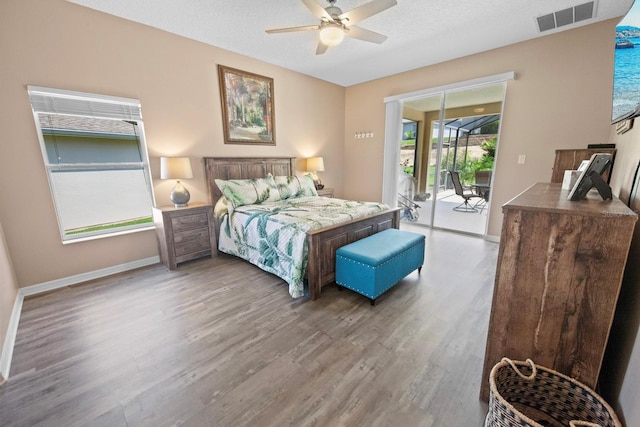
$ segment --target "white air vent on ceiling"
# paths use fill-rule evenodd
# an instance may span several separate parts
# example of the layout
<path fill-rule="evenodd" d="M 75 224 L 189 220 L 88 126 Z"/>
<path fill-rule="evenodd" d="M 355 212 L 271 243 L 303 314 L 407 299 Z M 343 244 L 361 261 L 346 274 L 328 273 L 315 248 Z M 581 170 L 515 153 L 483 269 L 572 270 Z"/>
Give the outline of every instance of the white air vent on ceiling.
<path fill-rule="evenodd" d="M 584 20 L 593 18 L 594 10 L 595 8 L 594 1 L 589 2 L 541 16 L 536 17 L 540 32 L 543 32 Z"/>

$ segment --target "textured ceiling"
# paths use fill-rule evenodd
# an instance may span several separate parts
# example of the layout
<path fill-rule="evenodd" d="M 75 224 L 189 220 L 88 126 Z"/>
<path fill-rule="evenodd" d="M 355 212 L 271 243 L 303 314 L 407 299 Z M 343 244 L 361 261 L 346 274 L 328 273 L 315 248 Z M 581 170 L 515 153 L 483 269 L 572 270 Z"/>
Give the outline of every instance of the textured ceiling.
<path fill-rule="evenodd" d="M 339 46 L 330 48 L 324 55 L 315 55 L 318 33 L 313 31 L 266 35 L 265 29 L 294 26 L 315 25 L 318 21 L 300 0 L 68 0 L 68 1 L 248 56 L 346 87 L 405 71 L 441 62 L 624 15 L 634 0 L 596 0 L 594 18 L 540 33 L 536 17 L 581 4 L 587 0 L 448 0 L 399 0 L 396 6 L 360 22 L 358 26 L 384 34 L 389 38 L 381 45 L 348 38 Z M 345 12 L 363 4 L 369 0 L 338 0 L 337 5 Z M 317 0 L 325 8 L 328 4 L 325 0 Z"/>

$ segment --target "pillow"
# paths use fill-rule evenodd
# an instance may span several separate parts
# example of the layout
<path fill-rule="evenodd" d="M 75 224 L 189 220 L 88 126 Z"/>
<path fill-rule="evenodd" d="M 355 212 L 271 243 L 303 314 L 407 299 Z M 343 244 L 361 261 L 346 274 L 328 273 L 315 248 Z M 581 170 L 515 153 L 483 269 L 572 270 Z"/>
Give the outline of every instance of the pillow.
<path fill-rule="evenodd" d="M 298 178 L 301 185 L 301 189 L 297 196 L 297 197 L 312 196 L 318 196 L 314 181 L 311 175 L 308 174 Z"/>
<path fill-rule="evenodd" d="M 317 192 L 313 180 L 310 175 L 300 176 L 275 176 L 274 180 L 282 200 L 306 196 L 317 196 Z"/>
<path fill-rule="evenodd" d="M 300 190 L 300 184 L 296 176 L 275 176 L 274 181 L 280 194 L 281 199 L 284 200 L 295 197 Z"/>
<path fill-rule="evenodd" d="M 221 196 L 216 203 L 214 207 L 214 215 L 216 218 L 220 218 L 225 214 L 229 212 L 227 200 L 225 196 Z"/>
<path fill-rule="evenodd" d="M 260 178 L 243 180 L 227 180 L 215 179 L 216 183 L 227 200 L 228 204 L 231 208 L 230 211 L 240 206 L 252 204 L 258 204 L 267 201 L 277 201 L 281 199 L 279 192 L 273 177 Z"/>

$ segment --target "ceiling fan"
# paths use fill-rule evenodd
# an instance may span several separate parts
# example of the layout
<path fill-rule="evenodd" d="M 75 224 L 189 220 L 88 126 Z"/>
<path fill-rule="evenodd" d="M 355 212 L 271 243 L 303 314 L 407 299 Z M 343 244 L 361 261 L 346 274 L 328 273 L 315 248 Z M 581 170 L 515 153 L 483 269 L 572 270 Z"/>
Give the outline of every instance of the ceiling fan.
<path fill-rule="evenodd" d="M 314 16 L 321 20 L 319 25 L 303 26 L 265 30 L 267 34 L 312 30 L 320 30 L 320 39 L 316 51 L 316 56 L 325 53 L 328 47 L 338 45 L 345 37 L 349 37 L 380 44 L 386 40 L 387 36 L 353 25 L 359 22 L 398 4 L 396 0 L 374 0 L 357 7 L 347 12 L 343 12 L 339 7 L 335 6 L 336 0 L 328 0 L 329 6 L 324 8 L 315 0 L 301 0 Z"/>

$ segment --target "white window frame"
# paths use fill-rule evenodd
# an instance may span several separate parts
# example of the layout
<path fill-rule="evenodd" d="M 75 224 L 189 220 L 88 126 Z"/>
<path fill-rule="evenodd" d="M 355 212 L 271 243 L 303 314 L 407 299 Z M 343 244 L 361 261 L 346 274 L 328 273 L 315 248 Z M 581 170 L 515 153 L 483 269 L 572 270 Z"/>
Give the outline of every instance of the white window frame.
<path fill-rule="evenodd" d="M 140 100 L 36 86 L 28 85 L 27 87 L 50 189 L 55 208 L 59 230 L 63 244 L 78 242 L 154 229 L 153 222 L 127 227 L 116 228 L 71 235 L 66 234 L 63 226 L 61 206 L 57 200 L 53 175 L 54 171 L 69 170 L 89 170 L 102 169 L 109 167 L 115 170 L 120 169 L 127 169 L 132 167 L 141 168 L 150 198 L 149 215 L 151 216 L 155 200 L 150 174 L 149 161 L 142 118 Z M 62 163 L 54 164 L 50 163 L 38 114 L 56 114 L 100 119 L 123 120 L 135 122 L 139 131 L 138 134 L 141 162 L 99 163 Z"/>

